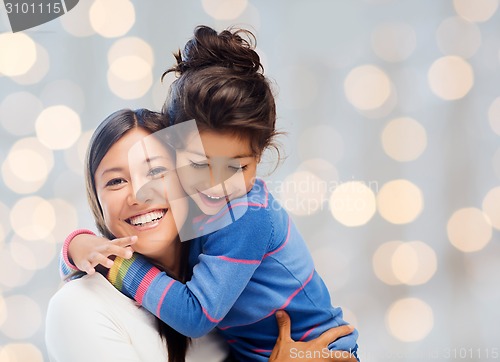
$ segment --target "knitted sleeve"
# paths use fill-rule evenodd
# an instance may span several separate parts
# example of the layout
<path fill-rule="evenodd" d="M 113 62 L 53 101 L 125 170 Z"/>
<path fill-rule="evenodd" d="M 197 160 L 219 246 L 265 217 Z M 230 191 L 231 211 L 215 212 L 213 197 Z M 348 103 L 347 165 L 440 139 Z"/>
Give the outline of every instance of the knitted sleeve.
<path fill-rule="evenodd" d="M 273 233 L 272 225 L 266 211 L 249 212 L 243 217 L 226 227 L 208 236 L 203 244 L 203 249 L 193 270 L 192 279 L 184 284 L 173 279 L 150 263 L 146 258 L 136 254 L 129 260 L 117 258 L 107 277 L 115 287 L 126 295 L 132 298 L 166 323 L 184 335 L 192 337 L 199 337 L 206 334 L 223 319 L 247 285 L 266 252 Z"/>
<path fill-rule="evenodd" d="M 85 229 L 77 229 L 68 235 L 65 240 L 59 256 L 59 270 L 60 276 L 62 280 L 67 281 L 71 280 L 76 273 L 81 272 L 73 263 L 71 259 L 68 254 L 69 246 L 73 238 L 81 234 L 88 234 L 95 235 L 95 233 L 89 230 Z"/>

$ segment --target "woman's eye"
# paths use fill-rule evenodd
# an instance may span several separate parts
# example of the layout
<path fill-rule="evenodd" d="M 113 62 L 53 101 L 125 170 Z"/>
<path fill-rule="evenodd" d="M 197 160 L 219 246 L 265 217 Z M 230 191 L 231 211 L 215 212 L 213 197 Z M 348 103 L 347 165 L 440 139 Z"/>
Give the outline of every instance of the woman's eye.
<path fill-rule="evenodd" d="M 118 186 L 126 182 L 123 178 L 116 178 L 109 180 L 106 184 L 106 186 Z"/>
<path fill-rule="evenodd" d="M 191 161 L 190 162 L 190 166 L 196 169 L 199 169 L 208 167 L 208 163 L 198 163 Z"/>
<path fill-rule="evenodd" d="M 163 167 L 155 167 L 150 170 L 147 175 L 148 177 L 159 178 L 163 176 L 168 172 L 167 168 Z"/>

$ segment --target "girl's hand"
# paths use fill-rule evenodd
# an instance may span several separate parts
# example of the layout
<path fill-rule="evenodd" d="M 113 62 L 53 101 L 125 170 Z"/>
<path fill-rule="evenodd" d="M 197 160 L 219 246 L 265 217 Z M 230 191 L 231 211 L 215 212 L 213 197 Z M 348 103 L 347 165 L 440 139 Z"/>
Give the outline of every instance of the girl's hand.
<path fill-rule="evenodd" d="M 291 323 L 290 318 L 286 312 L 282 311 L 278 311 L 276 315 L 279 331 L 279 335 L 274 348 L 269 359 L 270 362 L 327 361 L 335 361 L 340 362 L 344 361 L 353 362 L 357 362 L 357 358 L 347 351 L 330 351 L 327 346 L 332 342 L 341 337 L 349 334 L 353 332 L 354 328 L 349 325 L 345 325 L 330 329 L 326 331 L 316 339 L 306 342 L 296 342 L 291 337 Z"/>
<path fill-rule="evenodd" d="M 114 257 L 117 256 L 127 259 L 132 257 L 133 251 L 130 245 L 134 244 L 137 240 L 137 236 L 131 236 L 110 240 L 103 237 L 87 234 L 79 234 L 72 239 L 69 245 L 68 252 L 68 256 L 79 270 L 83 271 L 90 275 L 95 272 L 95 267 L 99 264 L 108 269 L 112 266 Z"/>

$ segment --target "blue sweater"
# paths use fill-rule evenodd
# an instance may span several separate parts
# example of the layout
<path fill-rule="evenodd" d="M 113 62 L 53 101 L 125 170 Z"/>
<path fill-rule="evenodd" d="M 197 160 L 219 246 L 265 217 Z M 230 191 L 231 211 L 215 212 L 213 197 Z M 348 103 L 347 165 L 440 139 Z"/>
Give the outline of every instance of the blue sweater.
<path fill-rule="evenodd" d="M 305 341 L 316 338 L 327 329 L 345 324 L 341 309 L 332 307 L 328 291 L 323 281 L 315 270 L 312 259 L 304 241 L 286 212 L 271 196 L 262 180 L 258 180 L 245 199 L 231 201 L 230 211 L 206 218 L 204 226 L 232 214 L 241 214 L 240 218 L 221 229 L 191 241 L 190 262 L 194 265 L 192 278 L 184 284 L 173 279 L 159 270 L 145 258 L 136 254 L 132 259 L 115 261 L 108 278 L 121 291 L 138 302 L 182 334 L 192 337 L 200 337 L 216 326 L 240 359 L 246 361 L 267 361 L 278 337 L 278 329 L 274 313 L 280 309 L 286 310 L 292 320 L 292 339 Z M 357 330 L 333 342 L 328 348 L 357 352 Z"/>

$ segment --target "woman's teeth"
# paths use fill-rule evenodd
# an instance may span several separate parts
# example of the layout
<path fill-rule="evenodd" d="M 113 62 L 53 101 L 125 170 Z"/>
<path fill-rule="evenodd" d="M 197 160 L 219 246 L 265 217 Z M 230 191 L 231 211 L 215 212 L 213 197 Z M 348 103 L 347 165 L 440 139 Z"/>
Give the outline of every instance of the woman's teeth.
<path fill-rule="evenodd" d="M 141 226 L 148 223 L 157 221 L 161 219 L 165 214 L 167 210 L 156 210 L 151 212 L 144 214 L 138 216 L 132 217 L 128 220 L 131 225 L 136 226 Z"/>

